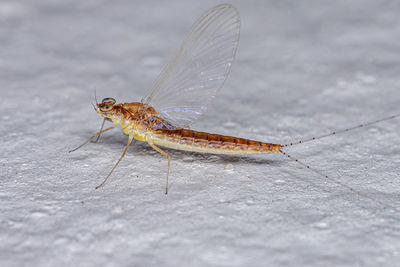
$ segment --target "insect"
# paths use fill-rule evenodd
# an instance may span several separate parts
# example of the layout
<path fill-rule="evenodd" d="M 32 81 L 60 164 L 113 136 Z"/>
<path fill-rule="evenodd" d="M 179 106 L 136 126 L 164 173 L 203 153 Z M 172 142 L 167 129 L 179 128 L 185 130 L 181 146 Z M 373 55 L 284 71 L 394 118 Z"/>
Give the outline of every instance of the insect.
<path fill-rule="evenodd" d="M 103 181 L 96 189 L 104 185 L 124 156 L 133 139 L 146 142 L 154 149 L 168 158 L 168 164 L 165 193 L 168 194 L 168 180 L 170 168 L 170 155 L 160 147 L 204 153 L 223 154 L 238 154 L 242 155 L 272 153 L 280 153 L 299 163 L 325 178 L 342 186 L 363 197 L 368 198 L 392 209 L 397 210 L 393 207 L 326 175 L 282 151 L 284 147 L 291 146 L 355 129 L 398 117 L 400 114 L 324 135 L 284 145 L 263 142 L 234 137 L 195 131 L 188 128 L 190 124 L 199 118 L 205 111 L 223 85 L 228 75 L 235 56 L 239 39 L 240 25 L 240 18 L 237 9 L 229 4 L 222 4 L 214 7 L 207 11 L 196 21 L 185 38 L 178 53 L 162 72 L 140 102 L 117 104 L 114 98 L 105 98 L 94 106 L 95 111 L 104 118 L 101 129 L 84 143 L 71 151 L 75 151 L 95 138 L 95 137 L 120 125 L 125 134 L 129 136 L 128 142 L 120 158 Z M 104 121 L 110 121 L 114 125 L 103 130 Z"/>

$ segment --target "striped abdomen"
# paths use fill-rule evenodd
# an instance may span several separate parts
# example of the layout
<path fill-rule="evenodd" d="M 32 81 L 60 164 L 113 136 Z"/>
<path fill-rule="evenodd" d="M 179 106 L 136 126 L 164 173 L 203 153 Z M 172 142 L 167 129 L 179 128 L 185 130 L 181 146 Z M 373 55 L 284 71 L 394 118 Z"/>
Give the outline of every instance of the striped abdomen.
<path fill-rule="evenodd" d="M 167 130 L 164 129 L 160 130 L 153 130 L 151 135 L 149 136 L 154 144 L 174 149 L 198 152 L 202 153 L 225 154 L 246 154 L 269 153 L 276 153 L 283 146 L 276 144 L 266 143 L 240 138 L 215 134 L 213 134 L 186 129 Z"/>

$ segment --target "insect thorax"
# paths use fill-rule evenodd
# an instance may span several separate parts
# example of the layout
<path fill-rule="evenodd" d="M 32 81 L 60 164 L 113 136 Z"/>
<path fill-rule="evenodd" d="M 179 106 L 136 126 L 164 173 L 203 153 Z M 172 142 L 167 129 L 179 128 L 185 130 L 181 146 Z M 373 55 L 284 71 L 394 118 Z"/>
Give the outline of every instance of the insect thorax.
<path fill-rule="evenodd" d="M 168 130 L 173 129 L 177 129 L 172 124 L 163 119 L 159 117 L 157 112 L 151 107 L 147 105 L 140 103 L 123 103 L 125 104 L 120 104 L 115 107 L 115 113 L 111 118 L 114 123 L 120 125 L 124 133 L 131 136 L 140 141 L 147 141 L 147 136 L 152 130 L 159 129 L 164 129 Z"/>

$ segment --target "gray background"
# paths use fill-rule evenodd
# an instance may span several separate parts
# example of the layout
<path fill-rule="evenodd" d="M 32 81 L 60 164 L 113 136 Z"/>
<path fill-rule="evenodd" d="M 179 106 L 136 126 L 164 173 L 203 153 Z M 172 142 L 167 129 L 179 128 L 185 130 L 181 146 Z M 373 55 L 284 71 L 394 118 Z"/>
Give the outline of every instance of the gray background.
<path fill-rule="evenodd" d="M 179 46 L 190 26 L 203 12 L 221 2 L 209 1 L 4 1 L 0 3 L 0 145 L 1 149 L 0 200 L 0 266 L 7 266 L 254 266 L 282 265 L 297 266 L 394 266 L 400 261 L 399 215 L 334 184 L 280 155 L 233 157 L 195 154 L 169 150 L 172 156 L 170 195 L 163 195 L 167 160 L 144 143 L 135 142 L 120 165 L 104 188 L 95 190 L 121 154 L 128 138 L 118 129 L 104 135 L 97 144 L 90 144 L 71 154 L 67 153 L 100 128 L 101 118 L 92 109 L 95 88 L 99 98 L 113 97 L 122 102 L 138 101 Z M 227 82 L 211 108 L 192 128 L 276 143 L 285 143 L 355 125 L 399 112 L 400 89 L 400 5 L 394 1 L 232 1 L 241 14 L 242 28 L 237 58 Z M 291 154 L 360 191 L 399 208 L 400 119 L 396 119 L 360 130 L 285 149 Z"/>

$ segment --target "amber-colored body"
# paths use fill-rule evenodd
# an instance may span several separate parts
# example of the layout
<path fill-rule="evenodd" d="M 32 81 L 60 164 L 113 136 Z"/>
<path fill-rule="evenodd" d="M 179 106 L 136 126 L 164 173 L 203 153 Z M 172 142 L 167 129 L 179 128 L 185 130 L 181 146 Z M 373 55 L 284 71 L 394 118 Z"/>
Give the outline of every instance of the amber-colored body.
<path fill-rule="evenodd" d="M 113 121 L 114 125 L 120 125 L 124 133 L 138 140 L 169 148 L 203 153 L 224 154 L 246 154 L 269 153 L 276 153 L 282 146 L 278 144 L 267 143 L 235 137 L 196 131 L 177 127 L 157 116 L 157 112 L 150 106 L 137 102 L 133 103 L 115 104 L 111 111 L 105 114 L 98 110 L 104 117 Z M 100 109 L 102 104 L 98 104 Z"/>
<path fill-rule="evenodd" d="M 203 153 L 224 154 L 238 154 L 245 155 L 250 154 L 273 153 L 281 152 L 282 145 L 267 143 L 235 137 L 196 131 L 176 126 L 159 116 L 157 112 L 150 106 L 139 102 L 116 104 L 114 98 L 106 98 L 95 107 L 96 112 L 100 114 L 105 120 L 112 121 L 113 126 L 100 131 L 88 139 L 85 143 L 70 151 L 71 152 L 76 150 L 89 142 L 95 137 L 106 131 L 110 130 L 120 125 L 124 133 L 129 136 L 129 140 L 121 157 L 104 180 L 96 189 L 100 187 L 105 183 L 124 156 L 133 139 L 146 142 L 154 149 L 163 155 L 168 158 L 168 169 L 166 179 L 166 195 L 168 191 L 168 179 L 170 167 L 170 155 L 157 146 L 161 146 L 174 149 Z"/>

